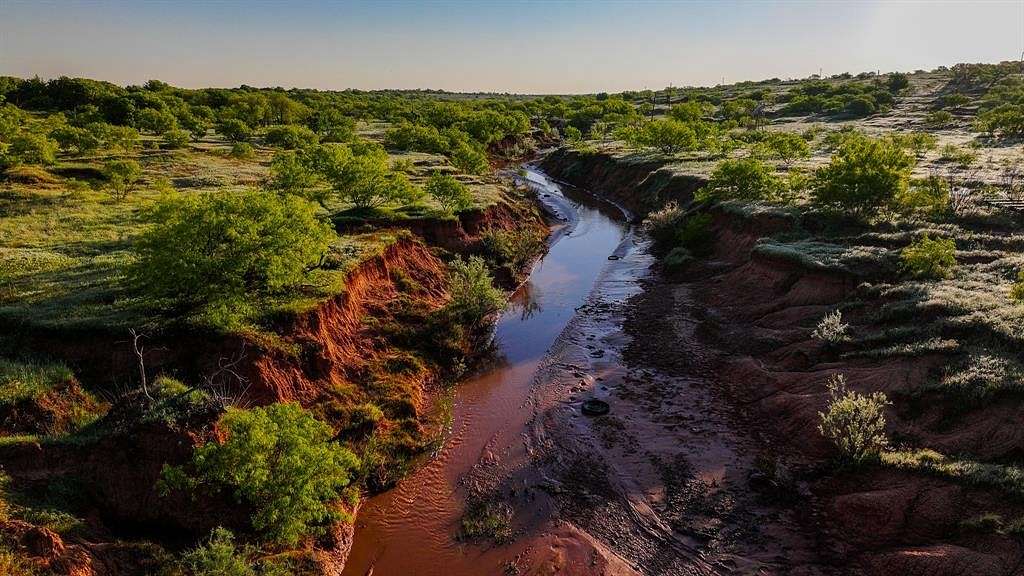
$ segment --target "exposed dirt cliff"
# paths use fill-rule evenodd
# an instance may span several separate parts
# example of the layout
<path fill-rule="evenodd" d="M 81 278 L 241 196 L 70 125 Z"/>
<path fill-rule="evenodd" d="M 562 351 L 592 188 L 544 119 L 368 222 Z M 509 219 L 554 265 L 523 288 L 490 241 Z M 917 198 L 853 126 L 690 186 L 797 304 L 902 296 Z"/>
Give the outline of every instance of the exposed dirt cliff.
<path fill-rule="evenodd" d="M 895 446 L 927 447 L 968 460 L 1011 463 L 1024 447 L 1024 437 L 1019 433 L 1023 407 L 1011 398 L 977 407 L 955 406 L 941 399 L 923 404 L 916 392 L 945 374 L 952 359 L 941 351 L 884 355 L 858 354 L 853 344 L 827 346 L 810 334 L 823 315 L 846 303 L 856 302 L 844 316 L 855 336 L 878 334 L 894 327 L 880 322 L 875 312 L 889 301 L 862 286 L 871 277 L 849 267 L 811 266 L 755 248 L 761 240 L 795 230 L 797 222 L 783 215 L 710 207 L 714 248 L 709 256 L 652 281 L 645 291 L 660 296 L 634 299 L 632 316 L 651 319 L 670 317 L 680 309 L 695 310 L 696 332 L 702 350 L 712 350 L 711 381 L 734 405 L 740 425 L 764 435 L 771 481 L 791 486 L 807 528 L 820 536 L 816 561 L 833 573 L 900 575 L 1019 574 L 1024 564 L 1024 544 L 1009 531 L 986 526 L 978 518 L 1020 519 L 1024 509 L 1018 498 L 985 482 L 882 465 L 851 469 L 835 467 L 832 448 L 818 431 L 819 415 L 830 399 L 824 382 L 835 373 L 844 373 L 851 388 L 864 393 L 884 391 L 894 403 L 887 411 L 887 432 Z M 700 183 L 684 177 L 665 178 L 657 165 L 624 163 L 605 156 L 559 151 L 544 162 L 551 174 L 644 213 L 669 200 L 686 202 Z M 671 323 L 643 322 L 642 341 L 686 359 L 692 353 Z"/>

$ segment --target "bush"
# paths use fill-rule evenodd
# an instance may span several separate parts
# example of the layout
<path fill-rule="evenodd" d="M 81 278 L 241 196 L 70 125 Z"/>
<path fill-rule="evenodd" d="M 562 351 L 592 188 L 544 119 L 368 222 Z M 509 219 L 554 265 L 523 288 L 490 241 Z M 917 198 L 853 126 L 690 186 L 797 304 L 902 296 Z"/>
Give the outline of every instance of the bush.
<path fill-rule="evenodd" d="M 267 185 L 270 189 L 307 198 L 312 198 L 311 189 L 318 185 L 320 176 L 311 170 L 299 155 L 292 151 L 282 151 L 275 154 L 270 166 L 270 178 Z"/>
<path fill-rule="evenodd" d="M 498 263 L 510 266 L 514 270 L 519 270 L 523 268 L 544 250 L 546 237 L 530 227 L 524 227 L 517 229 L 505 230 L 489 229 L 482 234 L 482 241 L 487 251 L 494 256 Z"/>
<path fill-rule="evenodd" d="M 206 542 L 183 555 L 182 562 L 189 570 L 192 576 L 255 576 L 255 572 L 248 562 L 244 549 L 240 549 L 236 546 L 234 536 L 229 530 L 219 527 L 212 531 Z"/>
<path fill-rule="evenodd" d="M 977 153 L 960 147 L 953 144 L 946 144 L 940 151 L 939 159 L 940 161 L 954 164 L 961 168 L 966 168 L 973 164 L 977 159 Z"/>
<path fill-rule="evenodd" d="M 907 74 L 901 73 L 894 73 L 889 75 L 886 84 L 888 89 L 891 93 L 896 94 L 904 90 L 909 87 L 909 78 Z"/>
<path fill-rule="evenodd" d="M 449 289 L 451 300 L 446 309 L 457 322 L 469 325 L 479 325 L 489 316 L 503 308 L 506 301 L 503 293 L 494 287 L 491 275 L 483 259 L 473 255 L 467 261 L 457 257 L 449 266 Z"/>
<path fill-rule="evenodd" d="M 877 391 L 869 396 L 848 389 L 843 374 L 835 374 L 828 382 L 830 402 L 825 412 L 819 412 L 819 432 L 834 445 L 845 462 L 858 465 L 877 458 L 888 445 L 888 441 L 885 431 L 884 408 L 890 404 L 885 394 Z"/>
<path fill-rule="evenodd" d="M 950 126 L 954 120 L 953 113 L 943 110 L 929 112 L 925 117 L 924 122 L 925 125 L 934 129 L 944 128 Z"/>
<path fill-rule="evenodd" d="M 460 212 L 472 206 L 473 202 L 473 195 L 465 185 L 452 176 L 435 171 L 428 180 L 425 186 L 426 193 L 438 201 L 446 212 L 451 213 Z"/>
<path fill-rule="evenodd" d="M 686 249 L 691 253 L 698 256 L 705 255 L 710 251 L 713 239 L 710 227 L 712 222 L 712 218 L 710 214 L 703 213 L 691 216 L 685 219 L 681 226 L 676 230 L 676 241 L 678 245 Z"/>
<path fill-rule="evenodd" d="M 233 158 L 243 160 L 251 159 L 255 157 L 255 151 L 252 145 L 246 142 L 234 142 L 228 154 Z"/>
<path fill-rule="evenodd" d="M 314 206 L 301 198 L 264 192 L 224 192 L 213 194 L 167 194 L 158 201 L 147 215 L 154 225 L 141 235 L 134 248 L 138 258 L 131 271 L 135 282 L 144 293 L 171 300 L 176 304 L 191 307 L 217 302 L 233 305 L 242 303 L 247 296 L 258 296 L 296 285 L 305 279 L 307 268 L 317 263 L 329 248 L 334 236 L 331 226 L 317 219 Z"/>
<path fill-rule="evenodd" d="M 842 316 L 841 311 L 835 310 L 834 312 L 826 314 L 817 325 L 815 329 L 812 333 L 812 337 L 828 344 L 838 344 L 848 340 L 847 332 L 849 325 L 842 322 Z"/>
<path fill-rule="evenodd" d="M 783 161 L 787 166 L 797 159 L 809 157 L 811 151 L 807 140 L 798 134 L 789 132 L 769 132 L 759 145 L 760 151 L 769 157 Z"/>
<path fill-rule="evenodd" d="M 950 207 L 950 187 L 948 181 L 938 176 L 933 175 L 913 181 L 908 189 L 896 199 L 898 204 L 904 212 L 917 213 L 929 216 L 933 216 L 945 213 Z"/>
<path fill-rule="evenodd" d="M 847 210 L 856 214 L 862 214 L 875 210 L 892 207 L 897 197 L 906 189 L 914 161 L 897 144 L 887 140 L 855 136 L 842 143 L 828 165 L 818 168 L 815 172 L 813 194 L 815 201 L 825 206 Z"/>
<path fill-rule="evenodd" d="M 489 167 L 486 155 L 481 151 L 468 144 L 463 143 L 458 146 L 451 155 L 451 160 L 453 165 L 460 170 L 466 173 L 479 175 L 484 174 L 488 171 Z"/>
<path fill-rule="evenodd" d="M 900 257 L 904 270 L 916 278 L 929 279 L 938 279 L 952 277 L 957 265 L 955 255 L 956 249 L 955 242 L 951 239 L 937 238 L 933 240 L 926 234 L 922 238 L 903 249 L 900 253 Z"/>
<path fill-rule="evenodd" d="M 252 129 L 244 121 L 237 119 L 227 119 L 220 122 L 217 126 L 217 131 L 229 141 L 234 142 L 246 142 L 250 140 L 252 136 Z"/>
<path fill-rule="evenodd" d="M 177 128 L 177 122 L 175 117 L 171 113 L 151 108 L 142 110 L 137 114 L 136 125 L 140 130 L 158 135 L 162 135 L 168 131 Z"/>
<path fill-rule="evenodd" d="M 142 169 L 139 163 L 133 160 L 113 160 L 106 163 L 103 168 L 103 174 L 107 181 L 107 185 L 115 199 L 120 200 L 124 200 L 135 188 L 142 176 Z"/>
<path fill-rule="evenodd" d="M 674 202 L 669 202 L 662 209 L 653 212 L 649 214 L 643 223 L 643 229 L 651 238 L 657 246 L 665 247 L 670 246 L 675 242 L 677 228 L 683 217 L 684 211 Z"/>
<path fill-rule="evenodd" d="M 397 203 L 407 204 L 418 200 L 424 192 L 412 184 L 405 174 L 391 171 L 388 156 L 381 148 L 371 148 L 346 160 L 339 155 L 340 162 L 327 168 L 325 175 L 330 182 L 334 193 L 343 201 L 351 203 L 360 208 L 368 208 Z"/>
<path fill-rule="evenodd" d="M 292 547 L 307 535 L 324 533 L 327 526 L 344 518 L 337 505 L 359 465 L 358 459 L 347 449 L 332 441 L 333 433 L 329 426 L 315 419 L 296 403 L 283 403 L 247 410 L 230 408 L 220 420 L 219 427 L 226 436 L 223 442 L 209 442 L 195 450 L 189 474 L 184 469 L 165 466 L 162 476 L 162 489 L 205 486 L 211 489 L 228 488 L 238 500 L 254 507 L 252 525 L 267 541 Z"/>
<path fill-rule="evenodd" d="M 13 136 L 9 142 L 7 150 L 0 159 L 5 166 L 14 166 L 22 164 L 51 165 L 56 162 L 56 155 L 59 147 L 57 142 L 41 134 L 22 131 Z"/>
<path fill-rule="evenodd" d="M 716 166 L 708 182 L 696 195 L 696 200 L 743 200 L 747 201 L 771 199 L 777 197 L 783 187 L 783 183 L 767 165 L 754 158 L 725 159 Z"/>
<path fill-rule="evenodd" d="M 91 153 L 99 149 L 103 143 L 102 132 L 88 129 L 83 127 L 70 126 L 67 125 L 56 128 L 49 134 L 58 144 L 61 150 L 70 151 L 74 151 L 78 155 L 83 155 Z"/>
<path fill-rule="evenodd" d="M 163 140 L 166 147 L 172 149 L 177 149 L 184 148 L 188 144 L 190 137 L 190 133 L 184 130 L 178 129 L 171 129 L 163 133 Z"/>
<path fill-rule="evenodd" d="M 1017 279 L 1011 288 L 1011 298 L 1018 303 L 1024 303 L 1024 270 L 1020 270 L 1017 275 Z"/>
<path fill-rule="evenodd" d="M 264 142 L 268 145 L 288 149 L 296 149 L 308 147 L 319 143 L 319 138 L 316 133 L 306 127 L 297 125 L 281 125 L 267 128 L 264 135 Z"/>
<path fill-rule="evenodd" d="M 680 151 L 697 149 L 699 143 L 697 134 L 691 124 L 667 119 L 665 120 L 655 120 L 647 122 L 637 131 L 632 132 L 631 145 L 655 148 L 666 154 L 672 154 Z"/>

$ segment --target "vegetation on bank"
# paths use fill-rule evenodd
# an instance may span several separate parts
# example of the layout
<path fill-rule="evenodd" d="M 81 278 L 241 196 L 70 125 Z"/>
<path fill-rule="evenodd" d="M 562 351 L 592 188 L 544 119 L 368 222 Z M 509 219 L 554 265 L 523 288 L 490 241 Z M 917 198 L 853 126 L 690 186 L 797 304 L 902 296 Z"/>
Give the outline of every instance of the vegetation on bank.
<path fill-rule="evenodd" d="M 995 65 L 965 65 L 895 78 L 892 92 L 864 110 L 879 117 L 872 125 L 850 123 L 835 129 L 827 123 L 857 115 L 838 99 L 826 111 L 808 91 L 834 95 L 848 82 L 881 93 L 886 79 L 816 79 L 786 87 L 771 82 L 688 93 L 692 101 L 663 107 L 666 121 L 681 121 L 673 112 L 678 107 L 702 111 L 688 118 L 714 125 L 704 131 L 715 137 L 670 151 L 640 140 L 584 141 L 575 146 L 625 162 L 659 160 L 670 174 L 697 174 L 707 179 L 690 204 L 671 203 L 647 216 L 645 223 L 666 272 L 697 272 L 695 242 L 714 245 L 715 235 L 729 225 L 703 226 L 701 220 L 723 213 L 750 226 L 784 230 L 759 239 L 751 256 L 813 273 L 829 273 L 857 284 L 847 299 L 806 328 L 808 337 L 819 343 L 825 362 L 887 361 L 905 358 L 942 359 L 920 385 L 885 383 L 887 392 L 837 372 L 820 388 L 823 405 L 817 416 L 818 432 L 835 454 L 838 474 L 881 467 L 940 477 L 948 481 L 1020 498 L 1021 463 L 1014 447 L 975 446 L 976 452 L 942 454 L 928 439 L 954 437 L 962 423 L 975 422 L 987 411 L 1014 410 L 1021 397 L 1024 281 L 1024 240 L 1019 231 L 1019 203 L 1024 197 L 1018 90 L 1024 71 L 1018 61 Z M 753 114 L 735 127 L 722 115 L 726 104 L 762 86 L 768 91 L 755 98 L 763 115 Z M 981 516 L 964 524 L 965 529 L 1019 534 L 1020 519 Z M 927 102 L 927 92 L 935 95 L 929 109 L 919 115 L 902 109 L 901 98 L 910 93 Z M 773 155 L 764 144 L 782 132 L 794 144 Z M 809 153 L 795 142 L 800 137 Z"/>

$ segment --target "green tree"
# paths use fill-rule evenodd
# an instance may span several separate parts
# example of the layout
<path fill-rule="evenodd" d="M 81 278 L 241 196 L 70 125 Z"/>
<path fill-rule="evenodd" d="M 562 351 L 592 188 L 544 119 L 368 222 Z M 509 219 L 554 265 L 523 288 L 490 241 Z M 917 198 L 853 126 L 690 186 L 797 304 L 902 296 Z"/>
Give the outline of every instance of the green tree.
<path fill-rule="evenodd" d="M 714 112 L 714 107 L 708 103 L 694 100 L 680 103 L 672 107 L 669 113 L 673 119 L 684 122 L 700 121 Z"/>
<path fill-rule="evenodd" d="M 250 140 L 252 136 L 252 130 L 248 124 L 240 119 L 230 118 L 220 122 L 217 126 L 217 131 L 229 141 L 234 142 L 246 142 Z"/>
<path fill-rule="evenodd" d="M 281 125 L 268 127 L 264 134 L 264 142 L 268 145 L 288 149 L 299 149 L 314 145 L 319 142 L 319 138 L 315 132 L 305 126 L 291 125 Z"/>
<path fill-rule="evenodd" d="M 57 151 L 59 147 L 57 142 L 42 134 L 22 130 L 14 135 L 10 140 L 3 161 L 7 165 L 31 164 L 38 165 L 51 165 L 55 163 Z"/>
<path fill-rule="evenodd" d="M 137 147 L 140 139 L 138 131 L 133 128 L 126 126 L 107 125 L 105 132 L 106 143 L 107 147 L 113 148 L 119 150 L 125 154 L 129 153 Z"/>
<path fill-rule="evenodd" d="M 294 547 L 304 536 L 322 533 L 331 523 L 346 519 L 337 506 L 359 465 L 358 459 L 347 449 L 332 440 L 333 432 L 328 425 L 314 418 L 298 404 L 282 403 L 247 410 L 231 408 L 220 419 L 219 426 L 226 438 L 221 442 L 209 442 L 196 449 L 189 470 L 165 466 L 162 486 L 166 489 L 182 486 L 217 488 L 228 487 L 237 499 L 253 507 L 252 525 L 267 541 Z"/>
<path fill-rule="evenodd" d="M 438 201 L 447 212 L 456 213 L 471 207 L 473 202 L 473 195 L 467 187 L 453 176 L 435 171 L 431 176 L 425 186 L 426 193 Z"/>
<path fill-rule="evenodd" d="M 697 135 L 693 127 L 689 124 L 673 120 L 654 120 L 644 124 L 639 133 L 639 145 L 656 148 L 665 154 L 672 154 L 680 151 L 696 149 L 698 142 Z"/>
<path fill-rule="evenodd" d="M 391 171 L 388 155 L 381 148 L 361 154 L 355 155 L 339 170 L 328 176 L 335 195 L 343 201 L 351 203 L 360 208 L 369 208 L 398 203 L 410 203 L 422 196 L 422 191 L 411 183 L 405 174 Z"/>
<path fill-rule="evenodd" d="M 707 185 L 699 190 L 696 195 L 697 200 L 713 199 L 724 200 L 765 200 L 775 198 L 783 188 L 783 183 L 766 164 L 754 158 L 723 159 L 713 171 Z"/>
<path fill-rule="evenodd" d="M 106 163 L 103 168 L 103 173 L 107 181 L 107 185 L 115 199 L 120 200 L 124 200 L 135 188 L 142 177 L 142 169 L 138 162 L 129 159 L 127 160 L 113 160 Z"/>
<path fill-rule="evenodd" d="M 84 155 L 96 151 L 103 144 L 102 135 L 96 131 L 81 127 L 65 125 L 53 130 L 50 135 L 58 144 L 61 149 L 67 151 L 72 151 L 77 155 Z"/>
<path fill-rule="evenodd" d="M 828 164 L 815 171 L 813 193 L 815 201 L 826 206 L 847 210 L 856 214 L 864 214 L 872 210 L 891 208 L 898 196 L 906 190 L 914 161 L 900 146 L 888 140 L 856 136 L 852 136 L 844 140 Z"/>
<path fill-rule="evenodd" d="M 163 135 L 164 133 L 177 127 L 177 119 L 169 112 L 152 108 L 148 108 L 138 112 L 136 116 L 136 126 L 140 129 L 144 131 L 159 135 Z"/>
<path fill-rule="evenodd" d="M 292 194 L 322 202 L 323 198 L 314 190 L 319 183 L 319 175 L 311 169 L 295 151 L 282 151 L 275 154 L 270 166 L 271 177 L 268 182 L 268 188 L 287 194 Z"/>
<path fill-rule="evenodd" d="M 272 293 L 300 283 L 306 279 L 307 271 L 321 260 L 335 237 L 332 227 L 316 217 L 315 207 L 307 201 L 294 196 L 252 191 L 184 194 L 170 193 L 163 196 L 147 214 L 153 226 L 143 233 L 134 247 L 137 258 L 131 276 L 144 293 L 167 299 L 178 306 L 195 307 L 213 303 L 222 303 L 233 307 L 243 302 L 246 297 Z"/>

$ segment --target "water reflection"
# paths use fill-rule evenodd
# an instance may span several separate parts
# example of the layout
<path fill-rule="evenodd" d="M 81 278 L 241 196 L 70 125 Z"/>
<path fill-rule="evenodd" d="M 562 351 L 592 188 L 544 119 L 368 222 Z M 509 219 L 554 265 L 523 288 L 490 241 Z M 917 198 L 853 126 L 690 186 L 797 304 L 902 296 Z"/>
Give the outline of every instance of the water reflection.
<path fill-rule="evenodd" d="M 524 321 L 528 320 L 538 313 L 543 311 L 542 300 L 542 295 L 539 288 L 532 281 L 528 281 L 520 287 L 510 300 L 509 305 L 509 311 L 514 314 L 518 312 L 520 321 Z"/>

